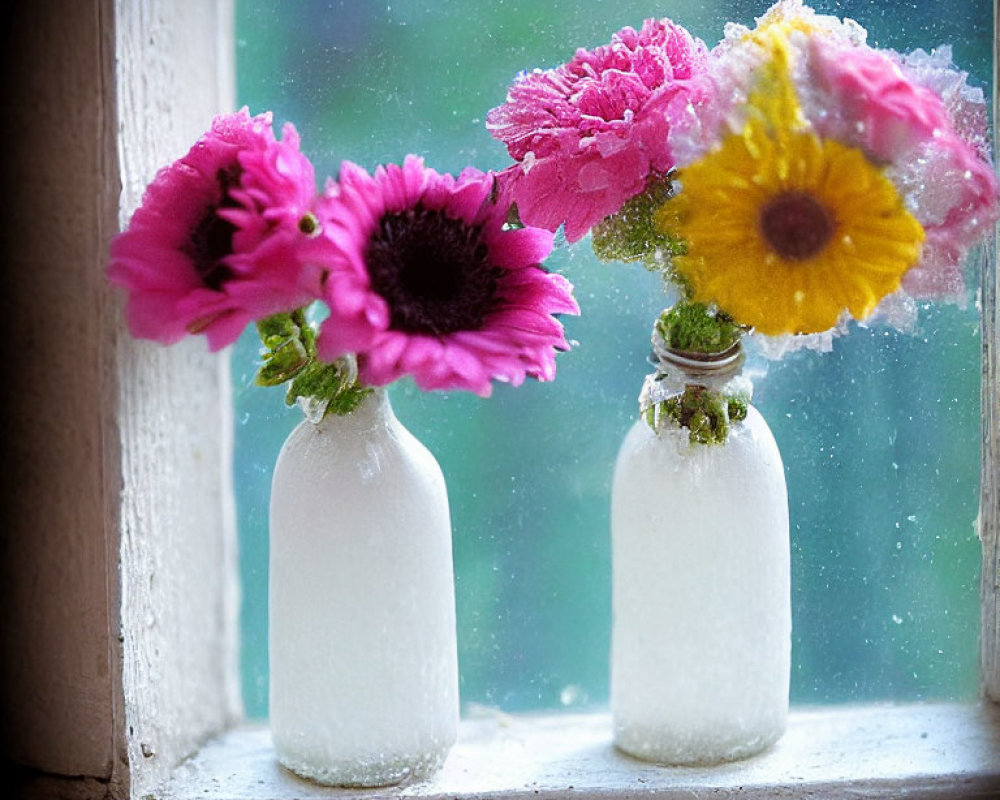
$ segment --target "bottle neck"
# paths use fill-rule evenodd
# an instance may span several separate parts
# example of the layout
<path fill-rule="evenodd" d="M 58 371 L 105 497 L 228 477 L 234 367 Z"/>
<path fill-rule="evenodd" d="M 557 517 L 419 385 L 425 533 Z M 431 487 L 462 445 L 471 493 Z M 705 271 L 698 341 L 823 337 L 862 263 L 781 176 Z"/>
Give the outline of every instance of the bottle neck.
<path fill-rule="evenodd" d="M 646 377 L 639 399 L 640 413 L 656 433 L 667 424 L 687 429 L 691 441 L 706 444 L 723 444 L 728 436 L 731 424 L 745 418 L 752 393 L 750 381 L 741 374 L 745 357 L 740 341 L 724 351 L 713 353 L 683 351 L 666 347 L 662 340 L 653 338 L 656 372 Z"/>
<path fill-rule="evenodd" d="M 699 386 L 712 390 L 719 390 L 742 371 L 745 358 L 741 340 L 736 342 L 724 351 L 712 353 L 685 351 L 668 347 L 658 336 L 653 342 L 654 363 L 657 369 L 657 378 L 680 391 L 687 386 Z"/>

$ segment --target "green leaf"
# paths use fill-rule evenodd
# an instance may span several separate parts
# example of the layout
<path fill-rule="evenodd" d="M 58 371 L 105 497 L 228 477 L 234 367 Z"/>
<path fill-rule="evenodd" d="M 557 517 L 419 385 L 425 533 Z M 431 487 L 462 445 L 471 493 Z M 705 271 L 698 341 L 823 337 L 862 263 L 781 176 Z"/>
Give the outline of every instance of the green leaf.
<path fill-rule="evenodd" d="M 256 385 L 273 386 L 287 384 L 285 402 L 290 406 L 305 398 L 313 408 L 322 408 L 322 417 L 329 413 L 346 414 L 356 409 L 371 390 L 358 382 L 356 368 L 353 358 L 345 357 L 331 363 L 318 360 L 316 348 L 316 331 L 307 321 L 305 309 L 300 308 L 291 312 L 272 315 L 258 322 L 257 329 L 264 347 L 261 364 L 255 378 Z"/>
<path fill-rule="evenodd" d="M 266 386 L 276 386 L 284 383 L 292 378 L 310 363 L 309 355 L 301 341 L 294 339 L 289 339 L 280 343 L 265 356 L 265 361 L 257 371 L 256 380 L 257 385 Z"/>
<path fill-rule="evenodd" d="M 656 432 L 661 425 L 668 423 L 689 430 L 689 441 L 693 444 L 717 445 L 726 443 L 732 424 L 746 419 L 748 404 L 741 398 L 710 390 L 700 386 L 688 385 L 682 392 L 659 403 L 659 413 L 650 414 L 647 410 L 647 422 Z"/>

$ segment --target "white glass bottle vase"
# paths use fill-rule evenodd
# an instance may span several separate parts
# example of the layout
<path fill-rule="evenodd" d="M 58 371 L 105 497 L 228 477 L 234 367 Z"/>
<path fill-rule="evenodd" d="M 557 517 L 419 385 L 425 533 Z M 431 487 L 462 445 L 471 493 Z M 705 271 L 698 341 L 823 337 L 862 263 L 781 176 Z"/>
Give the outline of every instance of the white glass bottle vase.
<path fill-rule="evenodd" d="M 270 725 L 278 761 L 293 772 L 320 783 L 345 786 L 390 785 L 437 770 L 456 740 L 459 713 L 455 613 L 450 517 L 445 483 L 437 461 L 396 419 L 384 390 L 376 390 L 353 412 L 345 416 L 330 415 L 318 423 L 303 420 L 285 442 L 274 470 L 270 509 L 269 640 L 270 662 Z"/>
<path fill-rule="evenodd" d="M 753 755 L 776 741 L 784 732 L 787 718 L 790 658 L 790 564 L 787 493 L 781 457 L 772 434 L 759 411 L 748 405 L 746 419 L 732 423 L 726 440 L 720 444 L 691 443 L 688 430 L 665 423 L 655 432 L 645 419 L 638 420 L 626 435 L 616 461 L 612 493 L 613 625 L 612 629 L 611 700 L 615 744 L 620 750 L 644 760 L 670 765 L 719 763 Z"/>

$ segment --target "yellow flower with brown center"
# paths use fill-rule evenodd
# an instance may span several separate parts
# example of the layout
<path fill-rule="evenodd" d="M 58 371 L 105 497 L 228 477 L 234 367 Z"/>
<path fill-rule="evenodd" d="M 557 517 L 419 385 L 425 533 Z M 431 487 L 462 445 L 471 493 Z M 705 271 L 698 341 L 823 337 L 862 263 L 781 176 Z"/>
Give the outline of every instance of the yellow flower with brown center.
<path fill-rule="evenodd" d="M 924 232 L 889 179 L 857 149 L 833 140 L 822 140 L 804 123 L 789 74 L 783 36 L 771 39 L 774 55 L 750 104 L 751 115 L 742 132 L 726 136 L 719 147 L 677 173 L 682 190 L 657 211 L 657 227 L 682 238 L 687 252 L 674 258 L 674 268 L 690 290 L 692 301 L 717 304 L 739 322 L 767 335 L 823 332 L 835 326 L 845 311 L 858 320 L 868 317 L 882 298 L 899 288 L 902 276 L 919 258 Z"/>

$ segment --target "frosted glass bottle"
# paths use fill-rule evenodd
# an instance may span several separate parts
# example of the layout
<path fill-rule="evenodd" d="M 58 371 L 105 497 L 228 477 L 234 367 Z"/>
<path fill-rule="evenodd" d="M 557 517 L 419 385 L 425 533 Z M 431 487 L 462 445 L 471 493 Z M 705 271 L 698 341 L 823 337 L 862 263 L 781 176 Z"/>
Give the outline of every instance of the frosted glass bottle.
<path fill-rule="evenodd" d="M 397 421 L 384 390 L 376 390 L 349 416 L 330 415 L 317 424 L 305 420 L 288 436 L 274 469 L 270 513 L 270 725 L 278 761 L 295 773 L 321 783 L 346 786 L 390 785 L 437 770 L 455 741 L 459 714 L 455 612 L 450 518 L 445 483 L 436 459 Z"/>
<path fill-rule="evenodd" d="M 734 424 L 724 444 L 691 444 L 688 430 L 665 425 L 657 435 L 642 418 L 629 431 L 617 457 L 612 490 L 612 547 L 613 601 L 611 701 L 616 747 L 640 759 L 666 764 L 708 764 L 739 759 L 762 750 L 782 736 L 787 718 L 790 658 L 790 566 L 787 493 L 780 454 L 770 430 L 758 411 L 749 405 L 746 420 Z"/>

